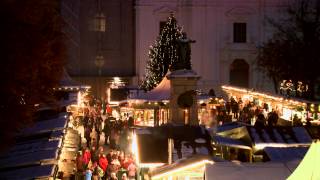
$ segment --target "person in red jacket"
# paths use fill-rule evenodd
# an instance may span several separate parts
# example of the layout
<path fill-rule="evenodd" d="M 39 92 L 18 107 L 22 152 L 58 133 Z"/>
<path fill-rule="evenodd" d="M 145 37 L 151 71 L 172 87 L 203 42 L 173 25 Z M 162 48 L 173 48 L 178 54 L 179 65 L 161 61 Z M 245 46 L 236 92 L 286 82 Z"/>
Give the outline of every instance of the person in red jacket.
<path fill-rule="evenodd" d="M 77 172 L 82 173 L 83 173 L 85 169 L 84 170 L 85 166 L 84 161 L 83 162 L 82 152 L 80 152 L 82 151 L 78 152 L 76 160 L 77 170 Z"/>
<path fill-rule="evenodd" d="M 133 160 L 129 157 L 126 156 L 122 164 L 122 167 L 125 169 L 127 169 L 130 164 L 133 163 Z"/>
<path fill-rule="evenodd" d="M 83 160 L 86 166 L 87 164 L 88 166 L 90 159 L 91 161 L 91 154 L 89 149 L 87 148 L 86 148 L 83 153 Z"/>
<path fill-rule="evenodd" d="M 104 172 L 106 172 L 108 164 L 108 161 L 105 154 L 102 154 L 99 159 L 99 165 L 101 169 L 103 169 Z"/>

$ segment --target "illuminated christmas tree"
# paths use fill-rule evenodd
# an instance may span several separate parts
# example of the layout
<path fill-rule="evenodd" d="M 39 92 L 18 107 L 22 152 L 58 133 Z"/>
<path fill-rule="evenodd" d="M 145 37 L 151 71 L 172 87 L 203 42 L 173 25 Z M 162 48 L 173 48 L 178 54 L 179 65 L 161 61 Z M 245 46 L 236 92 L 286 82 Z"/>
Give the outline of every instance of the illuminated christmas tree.
<path fill-rule="evenodd" d="M 181 48 L 178 43 L 182 41 L 180 40 L 185 40 L 186 36 L 184 37 L 180 27 L 178 27 L 177 22 L 173 15 L 169 16 L 165 26 L 162 30 L 154 45 L 150 47 L 149 54 L 149 59 L 147 63 L 146 71 L 146 75 L 144 80 L 141 85 L 141 89 L 142 88 L 146 90 L 150 90 L 157 86 L 161 81 L 168 71 L 169 70 L 187 69 L 191 69 L 190 57 L 191 51 L 187 45 L 185 56 L 186 54 L 185 61 L 187 62 L 182 62 L 180 52 Z"/>

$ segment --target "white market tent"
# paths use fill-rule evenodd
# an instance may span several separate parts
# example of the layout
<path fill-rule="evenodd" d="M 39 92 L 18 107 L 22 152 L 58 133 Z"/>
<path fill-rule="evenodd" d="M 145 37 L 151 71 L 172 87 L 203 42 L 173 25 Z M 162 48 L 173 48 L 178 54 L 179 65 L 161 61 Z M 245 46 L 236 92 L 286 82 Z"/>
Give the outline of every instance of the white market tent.
<path fill-rule="evenodd" d="M 283 163 L 250 163 L 230 162 L 216 162 L 212 164 L 207 164 L 205 170 L 205 180 L 228 180 L 232 179 L 253 180 L 283 180 L 287 178 L 291 174 L 291 170 Z"/>
<path fill-rule="evenodd" d="M 318 139 L 316 142 L 312 143 L 312 144 L 307 153 L 299 165 L 292 174 L 288 178 L 288 180 L 298 180 L 305 179 L 312 180 L 316 180 L 320 179 L 320 173 L 319 169 L 320 159 L 320 142 Z"/>
<path fill-rule="evenodd" d="M 132 100 L 136 99 L 138 100 L 155 101 L 165 101 L 169 100 L 170 96 L 170 88 L 171 90 L 170 80 L 165 76 L 161 82 L 153 89 L 150 91 L 146 93 L 139 94 L 138 96 L 131 98 Z"/>

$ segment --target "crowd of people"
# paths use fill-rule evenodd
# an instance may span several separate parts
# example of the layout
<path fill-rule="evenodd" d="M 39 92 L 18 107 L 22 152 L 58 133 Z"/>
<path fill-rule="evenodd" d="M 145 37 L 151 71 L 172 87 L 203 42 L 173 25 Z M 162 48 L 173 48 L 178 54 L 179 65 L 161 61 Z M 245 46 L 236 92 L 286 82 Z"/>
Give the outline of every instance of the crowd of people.
<path fill-rule="evenodd" d="M 240 122 L 257 126 L 263 126 L 267 125 L 270 126 L 274 126 L 277 124 L 279 117 L 278 112 L 274 109 L 271 110 L 273 111 L 269 111 L 269 105 L 265 103 L 261 106 L 257 105 L 253 102 L 246 102 L 244 103 L 241 99 L 237 100 L 235 98 L 231 97 L 229 101 L 226 102 L 224 106 L 219 106 L 217 109 L 217 120 L 219 124 L 223 124 L 225 122 L 230 122 L 234 119 Z"/>
<path fill-rule="evenodd" d="M 121 180 L 132 180 L 136 179 L 136 174 L 137 168 L 135 163 L 134 158 L 130 153 L 126 154 L 122 151 L 111 149 L 106 154 L 104 147 L 100 145 L 99 149 L 94 146 L 90 148 L 85 148 L 77 154 L 77 172 L 80 176 L 84 176 L 86 180 Z"/>
<path fill-rule="evenodd" d="M 129 136 L 132 124 L 125 120 L 124 121 L 116 120 L 110 116 L 101 104 L 97 103 L 84 110 L 84 116 L 82 120 L 82 124 L 84 129 L 84 133 L 85 142 L 81 150 L 78 154 L 76 159 L 77 175 L 81 177 L 85 177 L 86 180 L 96 179 L 97 180 L 129 180 L 136 179 L 136 173 L 137 169 L 134 157 L 129 150 Z M 104 143 L 100 141 L 104 139 Z"/>

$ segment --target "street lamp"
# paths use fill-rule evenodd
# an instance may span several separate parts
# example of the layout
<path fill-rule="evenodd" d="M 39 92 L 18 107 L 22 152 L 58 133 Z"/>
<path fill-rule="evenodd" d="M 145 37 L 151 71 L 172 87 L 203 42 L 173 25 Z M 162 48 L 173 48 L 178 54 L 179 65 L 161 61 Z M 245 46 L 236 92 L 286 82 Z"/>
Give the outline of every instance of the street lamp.
<path fill-rule="evenodd" d="M 100 32 L 105 32 L 106 28 L 106 19 L 105 15 L 101 12 L 99 12 L 95 15 L 94 20 L 94 27 L 95 31 Z"/>

